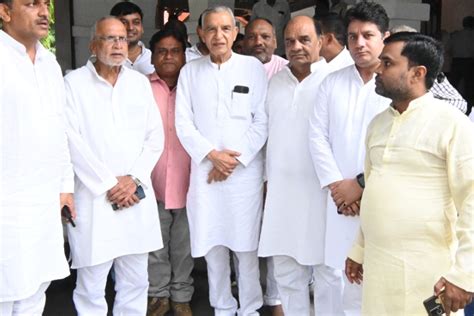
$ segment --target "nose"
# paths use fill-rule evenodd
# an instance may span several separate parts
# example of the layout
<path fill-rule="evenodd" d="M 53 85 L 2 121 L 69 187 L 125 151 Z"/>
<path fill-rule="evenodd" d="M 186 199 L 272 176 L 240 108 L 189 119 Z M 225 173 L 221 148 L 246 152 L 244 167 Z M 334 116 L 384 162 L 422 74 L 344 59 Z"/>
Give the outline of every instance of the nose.
<path fill-rule="evenodd" d="M 38 15 L 42 17 L 46 17 L 49 18 L 49 6 L 45 3 L 44 2 L 40 4 L 39 7 Z"/>
<path fill-rule="evenodd" d="M 216 34 L 216 38 L 221 38 L 223 35 L 223 30 L 221 28 L 217 28 Z"/>
<path fill-rule="evenodd" d="M 377 67 L 375 71 L 375 73 L 379 75 L 381 74 L 383 70 L 383 66 L 382 61 Z"/>
<path fill-rule="evenodd" d="M 362 35 L 358 35 L 356 39 L 356 47 L 364 47 L 365 45 L 365 40 L 363 36 Z"/>
<path fill-rule="evenodd" d="M 125 26 L 127 31 L 131 31 L 133 30 L 133 26 L 132 23 L 127 23 L 129 22 L 125 23 Z"/>
<path fill-rule="evenodd" d="M 255 41 L 255 45 L 262 45 L 262 37 L 260 36 L 256 36 Z"/>

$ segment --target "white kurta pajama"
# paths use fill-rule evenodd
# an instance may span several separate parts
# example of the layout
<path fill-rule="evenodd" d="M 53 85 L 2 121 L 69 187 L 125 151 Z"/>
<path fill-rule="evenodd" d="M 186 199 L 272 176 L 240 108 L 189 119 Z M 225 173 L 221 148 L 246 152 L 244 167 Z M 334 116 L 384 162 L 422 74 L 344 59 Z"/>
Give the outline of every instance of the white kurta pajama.
<path fill-rule="evenodd" d="M 313 114 L 310 121 L 310 147 L 316 172 L 322 187 L 326 187 L 330 184 L 339 180 L 355 178 L 359 173 L 363 172 L 363 167 L 365 154 L 364 143 L 367 127 L 374 116 L 389 106 L 390 100 L 375 93 L 375 76 L 365 84 L 359 74 L 354 64 L 328 75 L 319 88 Z M 343 270 L 346 257 L 355 237 L 359 224 L 359 217 L 338 215 L 336 206 L 328 191 L 324 263 L 334 269 Z M 354 290 L 354 285 L 345 284 L 345 295 L 360 296 L 360 290 L 355 290 L 353 294 L 346 292 Z M 345 309 L 349 309 L 351 298 L 344 303 Z M 333 271 L 338 273 L 342 278 L 342 271 Z"/>
<path fill-rule="evenodd" d="M 309 285 L 313 266 L 324 262 L 324 249 L 327 189 L 321 187 L 315 172 L 309 148 L 309 119 L 316 101 L 316 90 L 331 69 L 323 58 L 312 65 L 310 75 L 300 82 L 296 79 L 288 66 L 274 76 L 270 82 L 266 102 L 269 124 L 269 133 L 266 156 L 267 191 L 262 230 L 259 247 L 259 256 L 286 256 L 294 259 L 294 271 L 302 267 L 308 272 L 303 274 L 302 287 L 290 291 L 291 284 L 282 284 L 282 279 L 277 278 L 279 290 L 285 315 L 309 314 Z M 275 275 L 279 274 L 283 267 L 279 266 L 275 257 Z"/>
<path fill-rule="evenodd" d="M 267 136 L 267 117 L 264 109 L 267 81 L 262 64 L 255 58 L 232 53 L 231 58 L 221 65 L 212 63 L 209 56 L 192 61 L 183 67 L 179 76 L 176 104 L 176 130 L 182 144 L 191 157 L 191 176 L 187 202 L 188 214 L 191 238 L 191 249 L 193 257 L 205 256 L 214 246 L 224 246 L 235 252 L 256 252 L 261 222 L 263 178 L 263 162 L 261 150 Z M 214 149 L 218 150 L 229 149 L 242 153 L 238 158 L 240 163 L 226 181 L 207 184 L 208 174 L 212 168 L 212 163 L 205 156 Z M 236 86 L 248 87 L 248 93 L 233 93 Z M 240 269 L 240 275 L 248 272 Z"/>
<path fill-rule="evenodd" d="M 67 107 L 67 115 L 70 127 L 69 135 L 71 155 L 76 175 L 76 191 L 77 227 L 68 229 L 68 234 L 71 246 L 73 268 L 93 267 L 122 256 L 143 254 L 162 248 L 162 242 L 156 202 L 150 179 L 151 172 L 159 158 L 163 148 L 164 139 L 161 118 L 154 100 L 148 79 L 135 71 L 122 67 L 114 87 L 98 75 L 91 61 L 85 66 L 66 75 Z M 134 206 L 118 211 L 114 211 L 105 194 L 117 183 L 116 176 L 133 175 L 142 182 L 146 197 Z M 143 277 L 147 279 L 145 264 L 145 273 Z"/>
<path fill-rule="evenodd" d="M 64 243 L 60 213 L 59 192 L 73 192 L 73 174 L 67 144 L 63 112 L 65 100 L 64 95 L 64 86 L 60 68 L 53 55 L 38 43 L 35 62 L 31 61 L 24 46 L 0 30 L 0 140 L 1 179 L 0 189 L 0 304 L 24 300 L 33 297 L 41 289 L 40 299 L 44 299 L 45 282 L 66 277 L 70 273 L 64 253 Z"/>

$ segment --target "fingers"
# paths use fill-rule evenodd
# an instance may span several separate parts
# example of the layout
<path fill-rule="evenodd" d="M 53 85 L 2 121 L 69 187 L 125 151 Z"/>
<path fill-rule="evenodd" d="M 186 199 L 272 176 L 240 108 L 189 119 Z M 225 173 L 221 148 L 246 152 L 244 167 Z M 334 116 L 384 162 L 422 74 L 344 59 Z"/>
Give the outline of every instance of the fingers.
<path fill-rule="evenodd" d="M 439 296 L 444 288 L 445 288 L 446 282 L 447 281 L 443 278 L 442 278 L 435 284 L 434 289 L 434 294 L 437 296 Z"/>
<path fill-rule="evenodd" d="M 451 311 L 452 306 L 452 302 L 451 298 L 447 295 L 443 295 L 441 296 L 442 300 L 443 306 L 445 310 L 446 314 L 447 315 L 449 316 Z"/>
<path fill-rule="evenodd" d="M 224 149 L 226 150 L 223 150 L 223 152 L 228 154 L 233 157 L 237 157 L 241 155 L 242 154 L 236 151 L 233 151 L 228 149 Z"/>

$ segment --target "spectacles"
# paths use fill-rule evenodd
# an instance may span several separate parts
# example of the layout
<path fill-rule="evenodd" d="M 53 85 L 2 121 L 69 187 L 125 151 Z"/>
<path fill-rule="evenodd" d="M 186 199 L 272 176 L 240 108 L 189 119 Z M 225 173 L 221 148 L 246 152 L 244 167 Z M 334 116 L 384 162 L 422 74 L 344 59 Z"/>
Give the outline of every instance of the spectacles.
<path fill-rule="evenodd" d="M 118 36 L 98 36 L 97 38 L 100 40 L 105 41 L 105 42 L 110 44 L 115 43 L 120 43 L 125 44 L 123 43 L 128 43 L 128 39 L 126 37 Z"/>
<path fill-rule="evenodd" d="M 170 49 L 164 48 L 157 48 L 155 51 L 157 55 L 163 57 L 169 54 L 172 56 L 176 56 L 180 54 L 182 54 L 183 50 L 181 48 L 175 47 Z"/>

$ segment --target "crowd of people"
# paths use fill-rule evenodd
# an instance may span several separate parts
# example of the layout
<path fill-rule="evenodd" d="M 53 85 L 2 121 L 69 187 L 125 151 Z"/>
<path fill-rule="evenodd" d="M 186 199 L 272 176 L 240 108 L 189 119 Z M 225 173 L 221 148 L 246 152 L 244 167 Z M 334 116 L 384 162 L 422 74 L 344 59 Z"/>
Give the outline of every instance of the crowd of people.
<path fill-rule="evenodd" d="M 89 61 L 63 78 L 57 59 L 38 42 L 49 33 L 49 0 L 0 0 L 1 203 L 0 208 L 0 315 L 41 315 L 45 304 L 45 292 L 51 281 L 66 277 L 70 270 L 64 253 L 63 224 L 67 227 L 72 263 L 78 274 L 72 300 L 78 315 L 106 315 L 105 286 L 111 271 L 115 284 L 113 315 L 190 316 L 193 291 L 193 258 L 204 257 L 207 267 L 210 303 L 216 315 L 257 315 L 262 305 L 271 306 L 273 315 L 302 316 L 314 309 L 315 315 L 425 315 L 429 309 L 442 308 L 453 315 L 472 302 L 474 287 L 474 124 L 466 117 L 467 103 L 442 73 L 444 47 L 436 40 L 406 27 L 389 30 L 389 17 L 381 4 L 364 1 L 344 10 L 344 19 L 335 14 L 289 17 L 286 6 L 277 10 L 278 26 L 264 16 L 265 8 L 256 8 L 241 40 L 241 55 L 232 49 L 239 32 L 232 9 L 224 6 L 209 7 L 201 14 L 197 28 L 199 41 L 191 47 L 179 21 L 167 24 L 151 37 L 148 49 L 143 42 L 143 12 L 134 2 L 119 2 L 92 26 Z M 265 258 L 266 285 L 264 294 L 260 282 L 259 258 Z M 232 296 L 231 272 L 235 272 L 239 299 Z"/>

